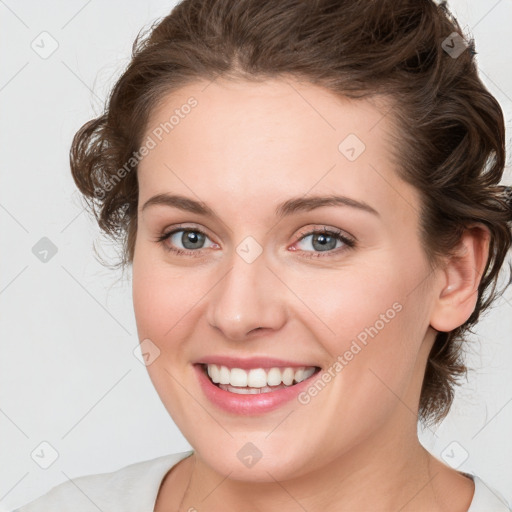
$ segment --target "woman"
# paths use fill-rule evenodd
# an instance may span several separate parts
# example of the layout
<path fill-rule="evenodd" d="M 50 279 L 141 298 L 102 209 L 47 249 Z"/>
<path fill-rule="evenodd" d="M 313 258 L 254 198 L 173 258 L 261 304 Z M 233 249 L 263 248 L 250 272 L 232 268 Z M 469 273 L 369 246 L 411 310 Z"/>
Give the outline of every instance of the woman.
<path fill-rule="evenodd" d="M 417 439 L 417 420 L 433 425 L 449 413 L 456 381 L 465 372 L 461 351 L 466 334 L 497 295 L 495 284 L 511 243 L 511 189 L 499 185 L 506 160 L 502 109 L 478 78 L 473 49 L 446 8 L 427 0 L 383 0 L 367 2 L 348 0 L 185 0 L 135 44 L 132 61 L 115 86 L 103 115 L 85 124 L 76 135 L 71 150 L 71 173 L 104 231 L 123 240 L 123 265 L 132 265 L 135 317 L 148 372 L 159 396 L 194 450 L 132 465 L 110 474 L 89 475 L 58 486 L 20 511 L 58 510 L 253 511 L 257 510 L 510 511 L 503 497 L 474 475 L 460 472 L 428 453 Z"/>

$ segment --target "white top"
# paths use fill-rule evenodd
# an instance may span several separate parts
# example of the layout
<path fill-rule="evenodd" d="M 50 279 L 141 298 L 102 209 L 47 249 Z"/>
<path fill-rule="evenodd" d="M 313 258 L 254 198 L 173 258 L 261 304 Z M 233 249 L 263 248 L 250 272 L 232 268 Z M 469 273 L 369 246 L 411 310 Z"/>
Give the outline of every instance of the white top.
<path fill-rule="evenodd" d="M 62 483 L 53 488 L 49 492 L 35 500 L 12 512 L 70 512 L 99 512 L 153 512 L 156 500 L 162 480 L 170 469 L 180 461 L 193 453 L 193 449 L 189 451 L 171 454 L 153 459 L 132 464 L 110 473 L 105 473 L 82 476 Z M 512 512 L 502 495 L 487 486 L 480 478 L 468 474 L 473 480 L 475 484 L 475 492 L 470 507 L 467 512 Z"/>

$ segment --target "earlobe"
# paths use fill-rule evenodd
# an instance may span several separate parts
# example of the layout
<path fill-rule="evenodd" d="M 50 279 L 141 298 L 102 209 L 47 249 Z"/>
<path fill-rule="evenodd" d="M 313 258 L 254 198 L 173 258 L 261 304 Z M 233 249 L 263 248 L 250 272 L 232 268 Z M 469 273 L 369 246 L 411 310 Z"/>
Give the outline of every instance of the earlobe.
<path fill-rule="evenodd" d="M 444 267 L 440 271 L 439 284 L 436 289 L 435 301 L 431 316 L 430 324 L 436 331 L 448 332 L 464 324 L 474 311 L 478 297 L 478 289 L 487 261 L 489 252 L 490 232 L 484 224 L 475 224 L 466 229 L 454 254 L 449 256 Z"/>

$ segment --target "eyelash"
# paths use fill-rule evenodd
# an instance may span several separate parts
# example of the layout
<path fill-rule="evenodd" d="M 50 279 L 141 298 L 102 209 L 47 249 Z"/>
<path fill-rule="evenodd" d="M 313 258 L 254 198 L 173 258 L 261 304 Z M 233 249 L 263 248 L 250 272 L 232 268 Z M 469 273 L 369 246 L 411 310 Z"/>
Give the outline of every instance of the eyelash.
<path fill-rule="evenodd" d="M 318 234 L 324 234 L 344 243 L 346 247 L 343 247 L 327 251 L 320 252 L 310 251 L 305 251 L 302 257 L 309 258 L 327 257 L 337 255 L 348 250 L 355 248 L 356 244 L 355 240 L 344 235 L 340 230 L 329 228 L 313 228 L 311 230 L 299 233 L 300 237 L 298 243 L 308 236 Z"/>
<path fill-rule="evenodd" d="M 326 250 L 324 255 L 322 252 L 304 251 L 302 257 L 309 258 L 325 257 L 352 249 L 356 247 L 356 241 L 343 235 L 340 230 L 329 228 L 315 228 L 311 230 L 299 233 L 301 236 L 297 242 L 301 241 L 308 236 L 318 234 L 324 234 L 332 237 L 344 243 L 345 247 L 327 251 Z M 174 248 L 165 243 L 171 236 L 180 231 L 187 231 L 201 234 L 208 238 L 208 236 L 205 232 L 198 228 L 192 227 L 179 227 L 163 234 L 157 237 L 155 241 L 163 246 L 166 251 L 171 252 L 177 255 L 200 257 L 201 249 L 192 251 Z"/>

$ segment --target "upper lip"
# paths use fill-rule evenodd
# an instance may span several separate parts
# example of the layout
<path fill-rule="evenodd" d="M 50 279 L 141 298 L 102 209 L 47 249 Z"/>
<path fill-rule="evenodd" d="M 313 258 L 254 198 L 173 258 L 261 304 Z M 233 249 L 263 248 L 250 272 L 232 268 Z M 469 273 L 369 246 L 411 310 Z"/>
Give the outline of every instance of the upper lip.
<path fill-rule="evenodd" d="M 277 358 L 261 357 L 242 358 L 230 356 L 214 355 L 209 356 L 205 356 L 198 360 L 193 364 L 214 364 L 231 368 L 251 369 L 254 368 L 285 367 L 290 367 L 295 368 L 317 366 L 310 363 L 291 361 Z"/>

